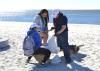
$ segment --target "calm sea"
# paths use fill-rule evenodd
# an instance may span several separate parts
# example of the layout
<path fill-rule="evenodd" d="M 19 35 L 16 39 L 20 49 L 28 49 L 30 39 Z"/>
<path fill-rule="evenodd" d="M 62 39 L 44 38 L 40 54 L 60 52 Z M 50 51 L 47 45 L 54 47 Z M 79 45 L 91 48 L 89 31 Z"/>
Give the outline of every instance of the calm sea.
<path fill-rule="evenodd" d="M 77 23 L 82 24 L 100 24 L 100 10 L 62 10 L 62 11 L 68 18 L 69 23 L 76 23 L 79 24 Z M 15 12 L 0 12 L 0 21 L 8 21 L 23 22 L 32 22 L 33 21 L 35 16 L 39 13 L 40 10 L 25 10 L 27 11 Z M 50 22 L 52 22 L 52 10 L 49 10 Z"/>

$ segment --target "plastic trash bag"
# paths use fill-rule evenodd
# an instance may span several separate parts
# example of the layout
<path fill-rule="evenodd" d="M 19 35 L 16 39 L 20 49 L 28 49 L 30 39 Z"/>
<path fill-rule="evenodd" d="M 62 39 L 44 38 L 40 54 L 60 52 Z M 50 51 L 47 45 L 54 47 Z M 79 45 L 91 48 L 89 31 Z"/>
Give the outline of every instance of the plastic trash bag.
<path fill-rule="evenodd" d="M 57 45 L 56 37 L 54 36 L 53 36 L 48 40 L 48 44 L 47 49 L 49 49 L 52 53 L 56 53 L 56 55 L 59 51 L 60 53 L 60 49 Z"/>

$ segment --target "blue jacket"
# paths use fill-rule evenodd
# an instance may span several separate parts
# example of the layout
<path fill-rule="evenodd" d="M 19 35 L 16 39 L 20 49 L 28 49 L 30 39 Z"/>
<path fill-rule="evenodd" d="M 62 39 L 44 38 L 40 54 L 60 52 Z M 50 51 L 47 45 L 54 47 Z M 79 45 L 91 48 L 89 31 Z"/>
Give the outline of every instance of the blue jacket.
<path fill-rule="evenodd" d="M 40 35 L 36 30 L 30 29 L 27 33 L 28 36 L 33 36 L 33 39 L 35 43 L 36 48 L 40 48 L 41 44 L 41 39 Z"/>

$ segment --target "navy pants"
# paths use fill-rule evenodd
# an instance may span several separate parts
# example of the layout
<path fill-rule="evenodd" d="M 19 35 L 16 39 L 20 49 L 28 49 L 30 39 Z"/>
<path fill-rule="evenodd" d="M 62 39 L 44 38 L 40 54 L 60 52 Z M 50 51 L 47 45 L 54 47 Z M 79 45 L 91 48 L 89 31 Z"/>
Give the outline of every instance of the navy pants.
<path fill-rule="evenodd" d="M 65 32 L 57 36 L 57 42 L 58 48 L 59 46 L 61 50 L 62 48 L 64 55 L 64 56 L 66 60 L 70 59 L 70 50 L 68 40 L 68 32 L 69 31 Z"/>

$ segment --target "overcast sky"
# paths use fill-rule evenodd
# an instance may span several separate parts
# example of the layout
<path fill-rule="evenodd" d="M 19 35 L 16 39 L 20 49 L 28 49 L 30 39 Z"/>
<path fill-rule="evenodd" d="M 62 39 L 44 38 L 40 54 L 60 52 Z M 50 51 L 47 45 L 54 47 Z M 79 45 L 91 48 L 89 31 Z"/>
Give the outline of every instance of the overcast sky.
<path fill-rule="evenodd" d="M 80 9 L 78 10 L 86 9 L 90 10 L 88 9 L 100 9 L 100 0 L 0 0 L 0 12 L 9 11 L 17 11 L 24 10 L 39 9 L 44 9 L 42 8 L 51 9 L 65 9 L 70 10 L 68 9 L 72 10 L 75 9 L 73 10 Z"/>

